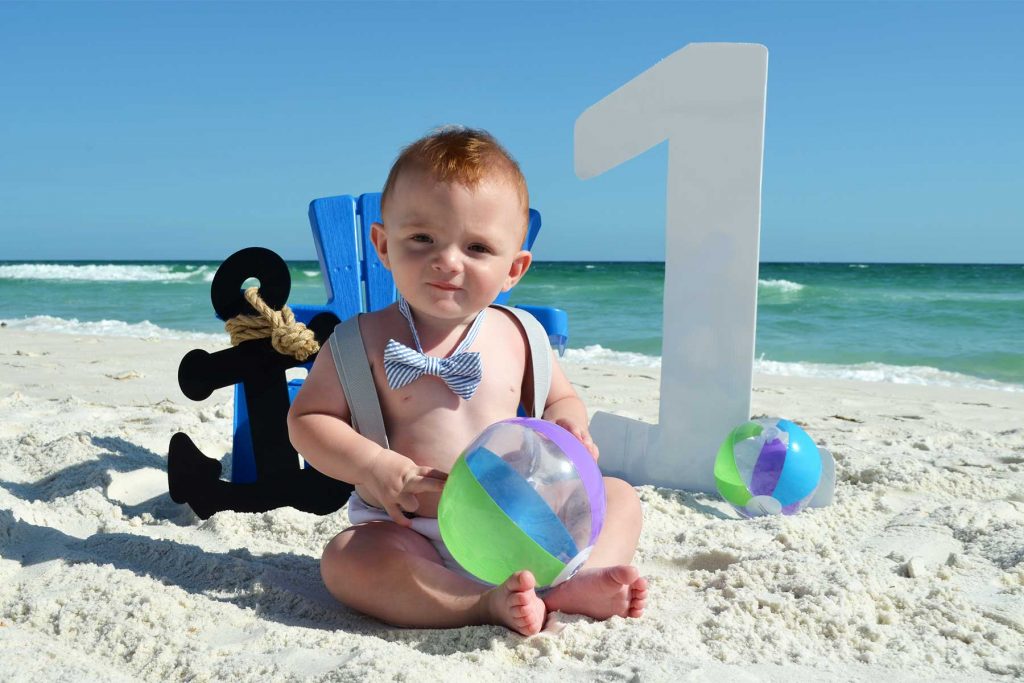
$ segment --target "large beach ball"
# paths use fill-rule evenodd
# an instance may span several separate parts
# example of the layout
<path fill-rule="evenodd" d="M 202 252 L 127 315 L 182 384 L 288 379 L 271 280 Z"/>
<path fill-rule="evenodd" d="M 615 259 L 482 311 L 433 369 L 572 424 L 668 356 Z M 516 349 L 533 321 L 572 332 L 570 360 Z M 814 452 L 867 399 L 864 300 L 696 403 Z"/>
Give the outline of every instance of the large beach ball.
<path fill-rule="evenodd" d="M 822 476 L 822 458 L 816 445 L 803 429 L 789 420 L 773 418 L 750 421 L 732 430 L 718 451 L 714 471 L 717 489 L 724 499 L 745 517 L 775 514 L 793 515 L 806 507 L 814 495 Z"/>
<path fill-rule="evenodd" d="M 454 558 L 466 571 L 485 582 L 498 585 L 518 570 L 531 570 L 540 587 L 557 584 L 571 577 L 586 560 L 601 530 L 606 509 L 603 479 L 595 461 L 580 441 L 556 424 L 534 418 L 515 418 L 496 423 L 482 432 L 462 453 L 451 470 L 440 499 L 438 515 L 441 537 Z"/>

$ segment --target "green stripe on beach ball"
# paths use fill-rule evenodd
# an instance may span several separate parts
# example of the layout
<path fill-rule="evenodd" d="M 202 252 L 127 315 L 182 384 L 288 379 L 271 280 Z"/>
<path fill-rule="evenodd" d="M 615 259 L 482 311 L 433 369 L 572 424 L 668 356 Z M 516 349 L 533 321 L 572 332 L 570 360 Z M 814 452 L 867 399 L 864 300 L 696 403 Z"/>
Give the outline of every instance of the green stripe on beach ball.
<path fill-rule="evenodd" d="M 529 568 L 540 586 L 551 584 L 566 566 L 530 538 L 505 514 L 478 482 L 466 463 L 464 456 L 460 456 L 450 472 L 439 504 L 438 519 L 442 539 L 456 561 L 467 571 L 482 580 L 495 585 L 500 584 L 517 571 Z"/>
<path fill-rule="evenodd" d="M 762 432 L 762 426 L 755 422 L 748 422 L 733 429 L 723 442 L 717 454 L 714 469 L 714 475 L 718 491 L 727 502 L 739 507 L 744 507 L 752 497 L 746 484 L 742 479 L 735 460 L 733 448 L 736 442 L 758 435 Z"/>

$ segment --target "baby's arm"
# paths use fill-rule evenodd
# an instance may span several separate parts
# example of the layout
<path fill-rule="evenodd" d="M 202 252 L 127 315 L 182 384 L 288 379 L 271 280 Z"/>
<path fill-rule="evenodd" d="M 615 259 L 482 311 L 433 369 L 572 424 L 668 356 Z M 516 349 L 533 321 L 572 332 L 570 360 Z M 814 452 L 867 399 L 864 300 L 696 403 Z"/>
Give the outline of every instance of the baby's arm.
<path fill-rule="evenodd" d="M 584 444 L 595 460 L 599 457 L 599 450 L 589 434 L 587 410 L 558 363 L 552 351 L 552 375 L 550 388 L 542 416 L 546 420 L 553 422 L 570 432 Z"/>
<path fill-rule="evenodd" d="M 350 425 L 351 415 L 343 390 L 339 382 L 332 354 L 328 352 L 319 354 L 288 414 L 289 437 L 296 450 L 320 472 L 333 478 L 358 485 L 369 494 L 367 502 L 384 508 L 395 522 L 406 527 L 412 524 L 401 512 L 414 512 L 418 507 L 417 493 L 441 492 L 447 474 L 433 468 L 419 466 L 412 460 L 394 451 L 386 449 L 359 434 Z"/>

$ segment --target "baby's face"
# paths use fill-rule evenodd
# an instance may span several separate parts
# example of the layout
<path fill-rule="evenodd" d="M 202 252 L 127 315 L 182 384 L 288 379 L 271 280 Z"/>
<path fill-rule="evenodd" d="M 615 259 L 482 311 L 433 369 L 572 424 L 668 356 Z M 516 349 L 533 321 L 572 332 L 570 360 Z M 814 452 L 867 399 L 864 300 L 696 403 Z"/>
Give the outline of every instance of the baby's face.
<path fill-rule="evenodd" d="M 398 290 L 418 313 L 446 320 L 467 320 L 489 304 L 499 293 L 513 287 L 531 263 L 529 252 L 521 250 L 526 221 L 519 196 L 512 184 L 500 178 L 486 179 L 473 189 L 457 183 L 440 183 L 426 173 L 414 169 L 399 176 L 383 212 L 383 225 L 374 224 L 373 239 L 382 261 L 392 273 Z"/>

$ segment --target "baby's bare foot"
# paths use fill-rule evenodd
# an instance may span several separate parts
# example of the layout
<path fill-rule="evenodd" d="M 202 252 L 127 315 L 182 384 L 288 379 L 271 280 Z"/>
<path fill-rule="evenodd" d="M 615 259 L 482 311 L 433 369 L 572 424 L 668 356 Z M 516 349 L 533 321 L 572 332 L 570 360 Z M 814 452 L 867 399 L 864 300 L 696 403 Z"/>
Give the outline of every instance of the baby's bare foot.
<path fill-rule="evenodd" d="M 606 619 L 612 616 L 641 617 L 645 607 L 647 591 L 647 580 L 639 575 L 639 570 L 634 566 L 620 565 L 620 566 L 581 570 L 575 577 L 551 590 L 543 600 L 549 610 L 588 616 L 597 619 Z"/>
<path fill-rule="evenodd" d="M 505 583 L 489 591 L 486 596 L 488 609 L 493 621 L 502 624 L 523 635 L 534 635 L 541 630 L 546 612 L 544 603 L 535 593 L 536 580 L 530 571 L 520 571 L 509 577 Z"/>

